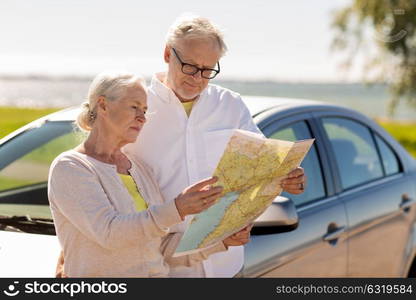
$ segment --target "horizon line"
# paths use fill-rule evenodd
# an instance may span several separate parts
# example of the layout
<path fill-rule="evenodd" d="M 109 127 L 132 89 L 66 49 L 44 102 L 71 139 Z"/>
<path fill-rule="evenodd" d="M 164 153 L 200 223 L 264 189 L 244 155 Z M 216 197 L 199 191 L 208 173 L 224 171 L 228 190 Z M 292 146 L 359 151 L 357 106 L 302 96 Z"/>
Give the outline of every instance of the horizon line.
<path fill-rule="evenodd" d="M 212 83 L 221 82 L 229 82 L 260 83 L 258 82 L 267 83 L 290 84 L 340 84 L 351 85 L 355 84 L 384 85 L 388 85 L 388 83 L 380 81 L 352 80 L 316 80 L 296 79 L 298 80 L 290 79 L 281 79 L 265 77 L 251 78 L 227 77 L 213 80 Z M 95 74 L 59 74 L 37 73 L 28 73 L 24 74 L 14 73 L 0 73 L 0 80 L 20 80 L 24 79 L 37 80 L 45 80 L 58 81 L 67 80 L 90 81 L 97 75 Z M 146 81 L 151 79 L 153 75 L 143 75 Z"/>

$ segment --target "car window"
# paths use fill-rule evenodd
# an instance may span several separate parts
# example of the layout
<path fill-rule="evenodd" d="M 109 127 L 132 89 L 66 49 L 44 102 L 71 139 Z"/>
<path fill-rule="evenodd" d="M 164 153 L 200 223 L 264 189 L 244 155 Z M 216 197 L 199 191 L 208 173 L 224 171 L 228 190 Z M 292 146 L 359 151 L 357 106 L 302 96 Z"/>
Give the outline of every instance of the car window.
<path fill-rule="evenodd" d="M 48 178 L 49 167 L 54 158 L 64 151 L 72 148 L 81 143 L 82 137 L 80 132 L 74 130 L 70 122 L 50 122 L 36 128 L 26 131 L 5 144 L 0 149 L 0 156 L 3 158 L 0 166 L 0 191 L 3 191 L 15 188 L 23 187 L 39 183 L 46 182 Z"/>
<path fill-rule="evenodd" d="M 400 172 L 400 165 L 396 155 L 390 146 L 385 143 L 378 135 L 375 135 L 375 137 L 380 153 L 383 165 L 385 172 L 386 175 L 392 175 Z"/>
<path fill-rule="evenodd" d="M 354 186 L 365 183 L 383 176 L 382 168 L 376 148 L 369 128 L 366 127 L 357 122 L 343 118 L 323 118 L 323 125 L 333 149 L 341 179 L 343 189 L 347 189 Z"/>
<path fill-rule="evenodd" d="M 323 179 L 321 167 L 315 145 L 313 145 L 301 165 L 304 169 L 307 177 L 307 185 L 304 193 L 297 195 L 288 194 L 284 192 L 281 195 L 292 199 L 297 206 L 301 205 L 314 200 L 321 198 L 325 196 L 324 180 Z M 271 134 L 269 138 L 293 141 L 313 138 L 307 125 L 303 120 L 282 128 Z"/>

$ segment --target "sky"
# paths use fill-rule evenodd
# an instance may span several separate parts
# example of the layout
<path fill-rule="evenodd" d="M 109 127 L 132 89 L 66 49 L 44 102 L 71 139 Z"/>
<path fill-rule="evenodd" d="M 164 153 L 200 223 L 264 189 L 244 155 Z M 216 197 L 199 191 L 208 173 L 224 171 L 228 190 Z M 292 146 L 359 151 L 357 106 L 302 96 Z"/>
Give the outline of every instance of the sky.
<path fill-rule="evenodd" d="M 139 73 L 146 76 L 167 69 L 163 60 L 163 51 L 166 32 L 175 19 L 183 13 L 190 12 L 209 18 L 224 30 L 226 43 L 229 49 L 228 53 L 221 60 L 221 79 L 272 80 L 296 82 L 332 82 L 357 81 L 361 78 L 359 72 L 340 73 L 339 66 L 342 56 L 331 52 L 330 46 L 334 33 L 330 27 L 332 11 L 348 4 L 351 0 L 248 0 L 212 0 L 198 1 L 178 0 L 174 1 L 158 0 L 145 1 L 123 0 L 114 1 L 98 0 L 26 0 L 0 0 L 0 74 L 18 75 L 23 74 L 70 75 L 90 76 L 105 70 L 124 70 Z"/>

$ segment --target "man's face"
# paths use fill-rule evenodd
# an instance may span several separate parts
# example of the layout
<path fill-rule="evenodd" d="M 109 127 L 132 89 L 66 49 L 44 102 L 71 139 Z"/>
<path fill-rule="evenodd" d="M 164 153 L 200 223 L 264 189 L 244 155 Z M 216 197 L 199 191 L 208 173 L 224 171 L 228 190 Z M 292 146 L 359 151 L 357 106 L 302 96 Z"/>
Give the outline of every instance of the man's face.
<path fill-rule="evenodd" d="M 166 81 L 169 88 L 171 88 L 179 99 L 184 102 L 196 99 L 206 87 L 208 85 L 209 79 L 201 78 L 201 72 L 191 75 L 184 74 L 181 70 L 182 66 L 179 60 L 175 55 L 171 47 L 167 46 L 164 54 L 165 62 L 168 63 L 168 71 Z M 180 59 L 185 63 L 195 65 L 200 68 L 217 69 L 217 63 L 220 58 L 220 49 L 218 44 L 216 41 L 209 39 L 184 39 L 178 41 L 174 47 Z"/>

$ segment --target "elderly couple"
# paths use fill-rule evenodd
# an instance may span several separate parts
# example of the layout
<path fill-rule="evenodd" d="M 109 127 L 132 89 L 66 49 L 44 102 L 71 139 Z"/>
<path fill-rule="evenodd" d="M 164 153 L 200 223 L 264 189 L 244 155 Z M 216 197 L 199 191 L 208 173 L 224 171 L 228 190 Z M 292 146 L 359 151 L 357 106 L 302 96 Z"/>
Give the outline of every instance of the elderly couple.
<path fill-rule="evenodd" d="M 58 266 L 67 277 L 232 277 L 241 269 L 244 259 L 244 244 L 249 242 L 251 226 L 200 252 L 175 258 L 171 255 L 187 226 L 192 215 L 207 209 L 221 196 L 222 187 L 211 187 L 217 179 L 210 177 L 216 165 L 211 162 L 215 146 L 207 143 L 206 135 L 228 129 L 242 129 L 260 133 L 252 119 L 250 113 L 238 94 L 215 85 L 209 85 L 209 81 L 220 72 L 219 60 L 227 50 L 221 32 L 208 19 L 197 17 L 177 20 L 169 31 L 163 57 L 168 66 L 166 73 L 155 74 L 148 89 L 140 78 L 130 74 L 99 74 L 90 86 L 88 98 L 77 121 L 79 127 L 90 133 L 81 145 L 58 156 L 53 162 L 50 170 L 48 194 L 59 240 L 63 250 Z M 293 194 L 302 193 L 305 176 L 302 167 L 290 173 L 282 185 L 284 190 Z"/>

